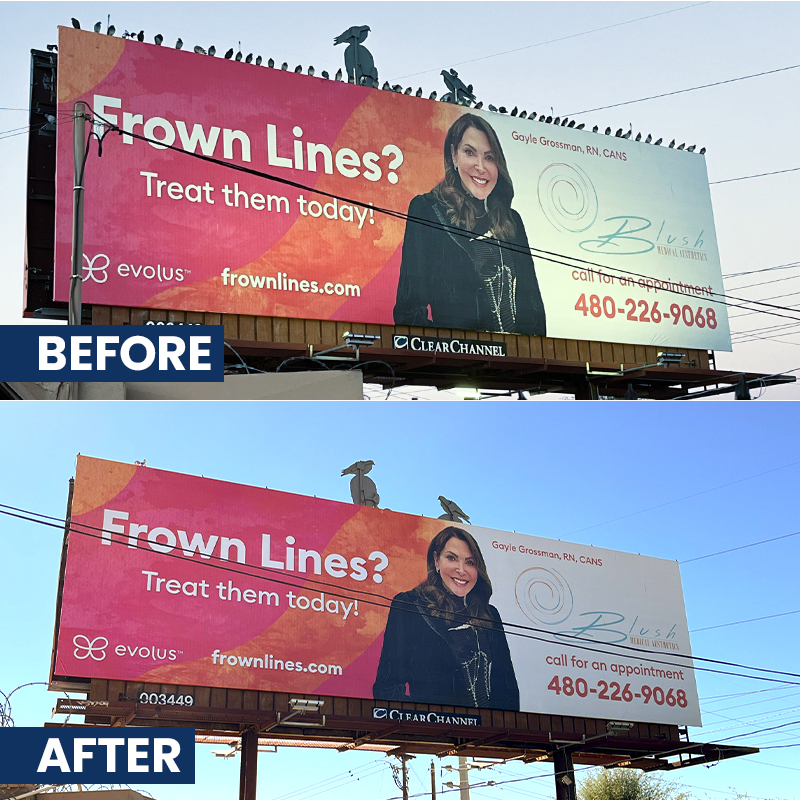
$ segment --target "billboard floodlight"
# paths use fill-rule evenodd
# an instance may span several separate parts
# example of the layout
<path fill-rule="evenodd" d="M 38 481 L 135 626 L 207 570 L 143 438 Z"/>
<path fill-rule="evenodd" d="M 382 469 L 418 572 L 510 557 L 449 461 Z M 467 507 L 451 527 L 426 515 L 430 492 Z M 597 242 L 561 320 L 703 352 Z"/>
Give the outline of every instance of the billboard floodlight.
<path fill-rule="evenodd" d="M 686 356 L 686 354 L 679 353 L 659 352 L 657 355 L 658 364 L 662 366 L 675 363 L 676 364 L 680 363 Z"/>
<path fill-rule="evenodd" d="M 612 735 L 620 735 L 626 733 L 632 729 L 633 723 L 629 722 L 613 721 L 609 721 L 606 726 L 607 728 L 607 732 Z"/>
<path fill-rule="evenodd" d="M 290 698 L 289 704 L 293 711 L 306 712 L 319 712 L 324 705 L 325 700 L 319 700 L 299 698 Z"/>

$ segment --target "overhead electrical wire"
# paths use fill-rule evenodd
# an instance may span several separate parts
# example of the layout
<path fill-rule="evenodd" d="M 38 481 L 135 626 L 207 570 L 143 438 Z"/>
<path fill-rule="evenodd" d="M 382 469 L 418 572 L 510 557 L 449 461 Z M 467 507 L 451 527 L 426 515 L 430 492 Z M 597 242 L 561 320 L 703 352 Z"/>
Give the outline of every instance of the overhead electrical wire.
<path fill-rule="evenodd" d="M 728 661 L 672 652 L 669 657 L 687 659 L 692 661 L 739 668 L 766 674 L 762 675 L 751 675 L 651 658 L 652 650 L 608 642 L 599 643 L 597 647 L 589 647 L 575 641 L 588 641 L 563 637 L 556 639 L 535 636 L 530 633 L 551 633 L 531 626 L 510 623 L 503 623 L 507 635 L 553 644 L 556 640 L 560 645 L 594 653 L 634 657 L 641 661 L 708 672 L 789 685 L 800 685 L 799 681 L 772 678 L 764 675 L 778 675 L 800 679 L 800 673 L 769 669 Z M 352 588 L 345 591 L 336 584 L 312 578 L 307 575 L 294 575 L 262 566 L 243 564 L 249 571 L 231 566 L 232 562 L 212 555 L 207 561 L 190 561 L 195 565 L 295 588 L 307 588 L 307 583 L 322 586 L 331 597 L 351 598 L 355 594 L 377 599 L 358 598 L 368 605 L 388 609 L 393 601 L 402 612 L 421 614 L 414 604 L 408 602 L 409 609 L 402 608 L 402 604 L 376 592 Z M 63 530 L 66 524 L 65 520 L 0 503 L 0 514 L 49 527 Z M 70 532 L 89 538 L 104 541 L 104 533 L 110 536 L 114 533 L 101 528 L 72 520 L 70 524 Z M 137 539 L 135 548 L 157 556 L 179 560 L 186 564 L 187 559 L 179 553 L 158 553 L 148 549 Z M 455 618 L 470 621 L 471 617 L 465 614 L 456 614 Z M 121 541 L 112 539 L 112 543 L 121 546 Z M 602 649 L 601 645 L 615 649 Z M 94 534 L 88 531 L 101 531 Z"/>
<path fill-rule="evenodd" d="M 471 233 L 461 228 L 412 216 L 408 214 L 328 192 L 285 178 L 183 149 L 140 134 L 126 131 L 96 113 L 92 113 L 95 121 L 99 120 L 108 130 L 156 145 L 161 149 L 168 149 L 224 168 L 258 177 L 325 197 L 345 202 L 434 229 L 444 230 L 454 236 L 471 239 Z M 513 252 L 534 255 L 540 259 L 573 269 L 578 264 L 588 268 L 588 272 L 597 274 L 593 267 L 627 276 L 649 280 L 659 280 L 652 276 L 594 262 L 589 260 L 532 247 L 525 248 L 515 243 L 499 239 L 492 239 L 497 246 Z M 761 306 L 765 308 L 762 313 L 800 322 L 800 314 L 791 316 L 777 312 L 793 310 L 786 307 L 712 291 L 711 296 L 738 301 L 734 304 L 725 299 L 716 299 L 712 302 L 722 305 L 750 310 L 749 306 Z M 676 289 L 662 287 L 658 290 L 685 298 L 686 294 Z M 568 259 L 574 263 L 567 263 L 558 259 Z"/>
<path fill-rule="evenodd" d="M 708 185 L 713 185 L 727 183 L 749 179 L 762 177 L 792 172 L 796 171 L 800 171 L 800 167 L 779 170 L 763 173 L 744 176 L 716 181 L 710 181 Z"/>
<path fill-rule="evenodd" d="M 685 564 L 737 551 L 764 544 L 789 538 L 800 535 L 800 531 L 796 531 L 791 533 L 758 541 L 735 547 L 680 561 L 679 564 Z"/>
<path fill-rule="evenodd" d="M 761 621 L 800 613 L 800 609 L 795 611 L 783 612 L 750 619 L 727 623 L 690 630 L 689 633 L 694 633 L 749 623 L 757 621 Z"/>
<path fill-rule="evenodd" d="M 665 93 L 649 96 L 637 99 L 576 112 L 570 112 L 565 116 L 574 117 L 583 114 L 606 109 L 614 108 L 689 92 L 708 88 L 777 73 L 783 72 L 800 68 L 800 64 L 798 64 L 734 78 Z"/>

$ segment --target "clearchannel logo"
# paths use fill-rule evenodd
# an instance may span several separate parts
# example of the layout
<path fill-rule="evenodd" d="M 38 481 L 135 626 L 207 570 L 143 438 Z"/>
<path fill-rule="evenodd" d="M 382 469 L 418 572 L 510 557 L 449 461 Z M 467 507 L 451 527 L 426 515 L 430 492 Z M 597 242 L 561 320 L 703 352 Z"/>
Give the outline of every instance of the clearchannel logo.
<path fill-rule="evenodd" d="M 184 651 L 175 649 L 146 644 L 119 643 L 114 646 L 111 652 L 119 658 L 135 658 L 148 661 L 161 662 L 175 662 Z M 76 659 L 81 660 L 91 659 L 98 662 L 104 661 L 108 655 L 109 639 L 104 636 L 97 636 L 91 639 L 83 634 L 78 634 L 73 637 L 72 642 L 74 646 L 73 654 Z"/>

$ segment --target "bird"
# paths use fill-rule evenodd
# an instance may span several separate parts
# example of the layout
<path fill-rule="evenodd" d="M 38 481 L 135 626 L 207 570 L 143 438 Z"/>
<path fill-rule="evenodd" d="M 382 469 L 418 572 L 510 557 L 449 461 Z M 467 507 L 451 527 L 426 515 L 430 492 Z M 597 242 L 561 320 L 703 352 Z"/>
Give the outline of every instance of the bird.
<path fill-rule="evenodd" d="M 686 151 L 689 152 L 694 152 L 696 148 L 696 145 L 692 145 L 686 148 Z"/>
<path fill-rule="evenodd" d="M 154 38 L 154 42 L 157 46 L 161 46 L 163 41 L 163 37 L 161 34 L 157 34 Z"/>
<path fill-rule="evenodd" d="M 309 66 L 307 70 L 307 73 L 308 75 L 313 77 L 315 74 L 315 70 L 313 66 Z"/>
<path fill-rule="evenodd" d="M 585 126 L 585 123 L 580 123 L 580 124 L 576 126 L 576 130 L 583 130 Z"/>
<path fill-rule="evenodd" d="M 434 101 L 436 100 L 438 95 L 436 91 L 434 91 L 429 95 L 429 99 Z"/>
<path fill-rule="evenodd" d="M 263 62 L 262 56 L 260 55 L 258 55 L 255 60 L 255 64 L 258 66 L 261 66 Z"/>
<path fill-rule="evenodd" d="M 231 60 L 234 54 L 234 50 L 235 49 L 231 48 L 224 54 L 224 59 Z"/>
<path fill-rule="evenodd" d="M 325 70 L 323 70 L 321 74 L 321 77 L 324 79 L 328 80 L 330 77 L 329 73 Z"/>
<path fill-rule="evenodd" d="M 419 87 L 416 92 L 415 95 L 417 98 L 422 97 L 423 93 L 423 91 L 421 87 Z"/>
<path fill-rule="evenodd" d="M 194 51 L 196 54 L 200 54 L 207 55 L 207 51 L 202 47 L 198 45 L 194 47 Z"/>
<path fill-rule="evenodd" d="M 532 113 L 528 115 L 528 119 L 531 120 L 535 120 L 537 116 L 536 112 L 532 112 Z"/>
<path fill-rule="evenodd" d="M 624 134 L 622 134 L 624 135 L 620 138 L 629 139 L 632 134 L 632 130 L 630 130 Z"/>
<path fill-rule="evenodd" d="M 700 155 L 704 155 L 706 153 L 706 149 L 707 148 L 703 147 L 698 151 Z"/>
<path fill-rule="evenodd" d="M 404 92 L 405 95 L 411 95 L 413 90 L 412 87 L 408 87 Z"/>
<path fill-rule="evenodd" d="M 302 73 L 303 70 L 302 65 L 299 65 L 295 67 L 294 72 L 296 74 L 298 74 Z"/>
<path fill-rule="evenodd" d="M 350 474 L 354 476 L 350 482 L 350 488 L 352 500 L 355 504 L 372 507 L 377 507 L 380 499 L 374 481 L 366 476 L 371 470 L 374 465 L 374 461 L 358 461 L 341 471 L 342 476 Z"/>
<path fill-rule="evenodd" d="M 47 44 L 46 46 L 48 51 L 53 52 L 57 52 L 59 47 L 55 44 Z"/>
<path fill-rule="evenodd" d="M 575 126 L 575 122 L 574 120 L 570 120 L 568 126 L 566 127 L 570 128 L 574 128 Z"/>
<path fill-rule="evenodd" d="M 139 42 L 143 42 L 144 40 L 144 30 L 141 30 L 137 36 L 138 37 L 136 37 Z"/>
<path fill-rule="evenodd" d="M 175 49 L 179 50 L 182 49 L 183 45 L 184 44 L 182 39 L 178 38 L 176 42 Z"/>
<path fill-rule="evenodd" d="M 598 133 L 599 129 L 597 125 L 595 125 L 592 130 L 593 133 Z"/>
<path fill-rule="evenodd" d="M 497 110 L 502 114 L 506 114 L 508 113 L 507 109 L 503 106 L 502 106 Z"/>
<path fill-rule="evenodd" d="M 242 61 L 243 55 L 241 51 L 238 51 L 235 56 L 235 61 L 240 62 Z"/>
<path fill-rule="evenodd" d="M 685 143 L 680 143 L 682 144 L 677 147 L 677 150 L 684 150 L 685 146 Z"/>
<path fill-rule="evenodd" d="M 554 125 L 559 125 L 561 120 L 560 121 L 560 117 L 555 117 L 552 121 Z"/>
<path fill-rule="evenodd" d="M 519 107 L 515 106 L 510 113 L 511 116 L 517 116 L 518 112 L 518 108 Z"/>
<path fill-rule="evenodd" d="M 367 85 L 372 86 L 377 85 L 378 73 L 375 67 L 373 56 L 367 48 L 361 46 L 371 30 L 369 26 L 353 26 L 334 38 L 334 45 L 347 44 L 344 54 L 345 66 L 348 76 L 353 78 L 355 82 L 361 83 L 361 78 L 367 78 Z"/>
<path fill-rule="evenodd" d="M 74 18 L 71 18 L 71 21 L 73 28 L 80 30 L 81 29 L 80 24 L 78 20 Z"/>
<path fill-rule="evenodd" d="M 107 35 L 111 36 L 115 36 L 116 29 L 114 25 L 110 25 L 107 30 Z"/>
<path fill-rule="evenodd" d="M 611 128 L 609 127 L 608 126 L 605 130 L 605 135 L 611 135 Z"/>
<path fill-rule="evenodd" d="M 101 21 L 94 24 L 94 32 L 96 33 L 100 33 L 102 25 Z"/>
<path fill-rule="evenodd" d="M 335 76 L 335 81 L 342 81 L 342 70 L 343 69 L 339 68 Z"/>
<path fill-rule="evenodd" d="M 670 148 L 674 148 L 675 146 L 675 139 L 673 139 L 668 146 Z"/>
<path fill-rule="evenodd" d="M 568 121 L 568 118 L 565 117 L 562 121 L 561 124 L 562 127 L 566 126 Z M 574 126 L 574 123 L 573 124 Z"/>
<path fill-rule="evenodd" d="M 660 138 L 654 142 L 655 147 L 656 146 L 660 146 L 662 143 L 662 138 Z"/>
<path fill-rule="evenodd" d="M 520 119 L 526 119 L 527 117 L 527 111 L 523 110 L 519 115 Z"/>
<path fill-rule="evenodd" d="M 475 110 L 479 110 L 482 109 L 483 105 L 483 102 L 481 101 L 477 103 L 476 103 L 474 107 Z"/>
<path fill-rule="evenodd" d="M 455 70 L 451 68 L 449 71 L 443 69 L 440 74 L 443 78 L 446 85 L 452 94 L 453 101 L 458 103 L 465 99 L 473 102 L 477 99 L 472 90 L 472 86 L 467 86 L 462 82 Z"/>
<path fill-rule="evenodd" d="M 208 55 L 214 57 L 216 53 L 216 49 L 214 45 L 212 45 L 208 50 Z"/>
<path fill-rule="evenodd" d="M 637 142 L 640 142 L 642 137 L 642 136 L 641 132 L 638 132 L 635 138 L 636 143 Z"/>
<path fill-rule="evenodd" d="M 615 134 L 615 137 L 620 138 L 622 137 L 622 134 L 623 132 L 621 127 L 620 130 L 619 128 Z"/>
<path fill-rule="evenodd" d="M 391 90 L 391 85 L 387 82 L 389 81 L 385 81 L 381 87 L 382 90 L 387 91 Z"/>
<path fill-rule="evenodd" d="M 652 135 L 648 133 L 647 138 L 646 136 L 645 142 L 646 144 L 650 144 L 652 141 Z"/>
<path fill-rule="evenodd" d="M 248 64 L 252 63 L 254 55 L 253 53 L 249 53 L 245 58 L 245 63 L 249 63 Z"/>
<path fill-rule="evenodd" d="M 403 89 L 402 85 L 398 84 L 392 86 L 392 90 L 396 93 L 402 93 Z"/>
<path fill-rule="evenodd" d="M 553 122 L 553 117 L 549 115 L 545 118 L 544 122 L 547 124 L 549 124 Z M 540 120 L 541 122 L 541 117 Z"/>
<path fill-rule="evenodd" d="M 146 460 L 138 461 L 138 460 L 134 462 L 136 466 L 146 466 Z"/>
<path fill-rule="evenodd" d="M 488 110 L 493 112 L 497 112 L 498 110 L 496 107 L 491 104 L 488 105 Z"/>
<path fill-rule="evenodd" d="M 465 522 L 469 523 L 470 519 L 454 501 L 448 499 L 443 496 L 439 496 L 438 499 L 442 508 L 446 512 L 438 518 L 440 519 L 458 522 Z"/>
<path fill-rule="evenodd" d="M 274 68 L 275 64 L 274 59 L 270 58 L 269 57 L 267 64 L 268 68 Z"/>

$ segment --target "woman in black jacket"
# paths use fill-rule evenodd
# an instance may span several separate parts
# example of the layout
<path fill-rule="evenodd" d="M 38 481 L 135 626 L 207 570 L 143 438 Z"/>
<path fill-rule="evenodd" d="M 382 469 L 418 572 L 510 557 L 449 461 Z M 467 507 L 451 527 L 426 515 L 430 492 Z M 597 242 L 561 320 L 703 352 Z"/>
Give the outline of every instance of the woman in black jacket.
<path fill-rule="evenodd" d="M 394 316 L 395 324 L 536 335 L 546 335 L 545 311 L 522 219 L 511 207 L 514 191 L 500 143 L 492 127 L 476 114 L 464 114 L 449 128 L 444 147 L 445 178 L 431 192 L 413 198 L 409 208 Z"/>
<path fill-rule="evenodd" d="M 373 693 L 374 699 L 406 701 L 444 705 L 519 710 L 519 691 L 500 615 L 489 603 L 492 589 L 482 554 L 473 537 L 461 528 L 447 527 L 434 537 L 427 554 L 428 578 L 411 591 L 398 594 L 392 601 Z"/>

